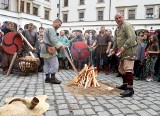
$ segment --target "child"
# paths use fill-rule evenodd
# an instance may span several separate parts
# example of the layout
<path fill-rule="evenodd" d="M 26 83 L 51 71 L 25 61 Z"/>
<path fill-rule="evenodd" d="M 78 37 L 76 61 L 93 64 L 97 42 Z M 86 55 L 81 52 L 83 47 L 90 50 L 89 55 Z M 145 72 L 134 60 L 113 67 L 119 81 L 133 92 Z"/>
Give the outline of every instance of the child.
<path fill-rule="evenodd" d="M 153 81 L 154 75 L 154 69 L 157 58 L 158 58 L 159 50 L 158 40 L 156 35 L 151 35 L 149 39 L 150 43 L 149 41 L 149 45 L 147 53 L 148 56 L 146 62 L 146 72 L 145 70 L 146 74 L 145 73 L 146 76 L 146 81 Z"/>
<path fill-rule="evenodd" d="M 141 77 L 140 77 L 142 69 L 142 66 L 144 59 L 145 48 L 142 44 L 142 40 L 143 38 L 142 37 L 138 37 L 137 40 L 137 45 L 138 43 L 137 48 L 137 58 L 134 63 L 134 70 L 135 80 L 141 80 Z"/>

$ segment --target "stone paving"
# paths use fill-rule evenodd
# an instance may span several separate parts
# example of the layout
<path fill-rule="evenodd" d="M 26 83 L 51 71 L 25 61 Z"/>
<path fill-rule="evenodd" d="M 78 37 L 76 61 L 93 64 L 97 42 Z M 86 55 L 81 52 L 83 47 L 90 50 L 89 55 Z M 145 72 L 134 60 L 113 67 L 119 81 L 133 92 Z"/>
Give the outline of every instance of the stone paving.
<path fill-rule="evenodd" d="M 64 83 L 60 85 L 53 85 L 46 83 L 44 83 L 44 77 L 43 73 L 39 73 L 39 77 L 35 76 L 37 75 L 23 76 L 19 77 L 16 75 L 11 74 L 9 77 L 5 77 L 4 75 L 0 74 L 0 105 L 1 107 L 4 103 L 4 99 L 8 97 L 16 96 L 21 97 L 26 97 L 45 94 L 49 96 L 47 101 L 50 105 L 50 106 L 49 110 L 45 113 L 45 116 L 160 116 L 160 82 L 156 82 L 134 81 L 135 95 L 131 98 L 122 98 L 119 96 L 109 96 L 103 95 L 99 96 L 83 95 L 74 95 L 66 90 L 64 87 Z M 106 81 L 110 83 L 112 83 L 116 85 L 122 83 L 122 79 L 120 78 L 115 77 L 115 74 L 111 74 L 107 76 L 102 72 L 103 73 L 99 73 L 98 78 L 99 81 Z M 57 78 L 58 78 L 64 82 L 68 81 L 70 81 L 75 75 L 75 73 L 71 70 L 62 70 L 56 74 Z"/>

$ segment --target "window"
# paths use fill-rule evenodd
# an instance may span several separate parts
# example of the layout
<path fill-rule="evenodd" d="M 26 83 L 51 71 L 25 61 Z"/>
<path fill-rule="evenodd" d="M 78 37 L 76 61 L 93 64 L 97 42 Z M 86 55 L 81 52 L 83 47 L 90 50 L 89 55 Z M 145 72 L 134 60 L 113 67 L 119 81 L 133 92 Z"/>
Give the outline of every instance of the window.
<path fill-rule="evenodd" d="M 80 5 L 84 5 L 84 0 L 80 0 Z"/>
<path fill-rule="evenodd" d="M 2 0 L 1 5 L 2 5 L 2 9 L 9 10 L 9 0 Z"/>
<path fill-rule="evenodd" d="M 146 18 L 153 18 L 153 8 L 147 8 L 146 11 Z"/>
<path fill-rule="evenodd" d="M 39 16 L 38 15 L 38 8 L 37 7 L 33 7 L 33 15 Z"/>
<path fill-rule="evenodd" d="M 60 6 L 60 4 L 57 4 L 57 8 L 61 7 Z"/>
<path fill-rule="evenodd" d="M 103 0 L 98 0 L 98 3 L 103 3 L 105 1 Z"/>
<path fill-rule="evenodd" d="M 21 1 L 20 8 L 20 12 L 24 12 L 24 1 Z"/>
<path fill-rule="evenodd" d="M 57 19 L 59 17 L 59 13 L 57 13 Z"/>
<path fill-rule="evenodd" d="M 118 14 L 119 13 L 124 16 L 124 10 L 118 10 Z"/>
<path fill-rule="evenodd" d="M 30 3 L 27 3 L 27 9 L 26 13 L 30 14 Z"/>
<path fill-rule="evenodd" d="M 68 5 L 68 0 L 64 0 L 64 7 L 67 7 Z"/>
<path fill-rule="evenodd" d="M 79 21 L 84 21 L 84 12 L 80 12 L 82 13 L 79 13 Z"/>
<path fill-rule="evenodd" d="M 133 9 L 134 10 L 129 10 L 128 13 L 128 19 L 135 19 L 135 10 Z"/>
<path fill-rule="evenodd" d="M 45 17 L 44 18 L 48 20 L 49 20 L 49 11 L 47 10 L 45 10 Z"/>
<path fill-rule="evenodd" d="M 104 20 L 103 19 L 103 11 L 98 11 L 98 21 Z"/>
<path fill-rule="evenodd" d="M 63 14 L 63 22 L 68 22 L 68 14 Z"/>

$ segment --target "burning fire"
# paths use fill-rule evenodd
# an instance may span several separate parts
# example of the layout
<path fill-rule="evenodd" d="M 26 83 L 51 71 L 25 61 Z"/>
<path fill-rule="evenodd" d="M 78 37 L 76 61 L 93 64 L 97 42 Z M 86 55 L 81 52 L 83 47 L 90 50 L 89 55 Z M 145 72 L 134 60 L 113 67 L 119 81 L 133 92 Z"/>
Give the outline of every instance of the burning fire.
<path fill-rule="evenodd" d="M 83 86 L 86 90 L 87 87 L 100 87 L 100 85 L 96 79 L 98 73 L 97 68 L 93 66 L 89 66 L 85 64 L 84 68 L 79 72 L 79 76 L 78 74 L 71 82 L 71 84 L 75 84 L 79 86 Z"/>

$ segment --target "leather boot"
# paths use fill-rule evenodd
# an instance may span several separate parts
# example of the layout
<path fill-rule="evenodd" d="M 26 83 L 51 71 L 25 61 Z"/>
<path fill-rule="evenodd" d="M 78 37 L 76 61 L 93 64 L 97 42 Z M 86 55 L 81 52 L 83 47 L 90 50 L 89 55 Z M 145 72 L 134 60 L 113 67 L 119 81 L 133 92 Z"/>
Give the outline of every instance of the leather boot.
<path fill-rule="evenodd" d="M 52 73 L 51 76 L 50 83 L 53 84 L 60 84 L 62 82 L 55 77 L 55 73 Z"/>
<path fill-rule="evenodd" d="M 105 68 L 105 74 L 108 75 L 109 75 L 109 67 L 107 65 Z"/>
<path fill-rule="evenodd" d="M 124 84 L 120 86 L 116 86 L 117 89 L 126 90 L 127 86 L 127 84 Z"/>
<path fill-rule="evenodd" d="M 126 91 L 124 91 L 121 95 L 121 97 L 131 97 L 134 93 L 134 92 L 133 88 L 127 88 Z"/>
<path fill-rule="evenodd" d="M 45 83 L 49 83 L 50 81 L 50 74 L 45 74 L 46 76 Z"/>
<path fill-rule="evenodd" d="M 7 73 L 7 67 L 3 66 L 5 67 L 2 67 L 3 75 L 6 75 Z"/>

